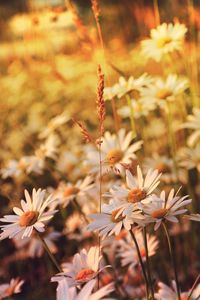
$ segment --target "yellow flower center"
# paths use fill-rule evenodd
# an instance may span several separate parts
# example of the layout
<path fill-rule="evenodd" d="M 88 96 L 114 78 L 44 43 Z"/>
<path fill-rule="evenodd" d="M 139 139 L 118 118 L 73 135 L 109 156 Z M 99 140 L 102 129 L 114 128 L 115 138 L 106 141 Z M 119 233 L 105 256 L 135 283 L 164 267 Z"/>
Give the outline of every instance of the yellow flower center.
<path fill-rule="evenodd" d="M 79 271 L 75 277 L 76 280 L 85 280 L 90 279 L 95 272 L 91 269 L 81 269 L 83 270 Z"/>
<path fill-rule="evenodd" d="M 164 47 L 172 41 L 172 39 L 171 38 L 166 36 L 167 37 L 163 37 L 157 40 L 156 43 L 158 48 L 163 48 Z"/>
<path fill-rule="evenodd" d="M 120 208 L 119 208 L 115 210 L 114 210 L 111 215 L 111 220 L 113 223 L 117 223 L 121 221 L 126 217 L 122 215 L 122 212 L 118 215 Z"/>
<path fill-rule="evenodd" d="M 39 215 L 39 212 L 35 211 L 28 211 L 26 212 L 21 216 L 19 220 L 19 224 L 21 227 L 30 226 L 34 224 L 37 220 Z"/>
<path fill-rule="evenodd" d="M 128 202 L 132 203 L 136 203 L 141 201 L 141 200 L 145 199 L 146 195 L 146 192 L 145 191 L 138 188 L 133 188 L 135 189 L 130 190 L 128 194 Z"/>
<path fill-rule="evenodd" d="M 170 169 L 168 165 L 164 163 L 160 162 L 162 163 L 160 163 L 156 165 L 156 170 L 157 168 L 158 172 L 166 173 L 170 171 Z"/>
<path fill-rule="evenodd" d="M 158 219 L 162 218 L 167 214 L 168 210 L 169 209 L 163 208 L 156 210 L 153 212 L 152 212 L 151 216 L 154 218 Z"/>
<path fill-rule="evenodd" d="M 64 192 L 64 196 L 67 197 L 71 196 L 78 193 L 80 190 L 80 189 L 74 186 L 70 186 L 66 188 Z"/>
<path fill-rule="evenodd" d="M 109 151 L 106 157 L 106 160 L 112 165 L 118 162 L 122 159 L 123 155 L 123 152 L 119 149 L 113 149 Z"/>
<path fill-rule="evenodd" d="M 162 88 L 164 89 L 160 89 L 156 94 L 156 97 L 160 99 L 166 99 L 168 97 L 172 96 L 173 92 L 172 94 L 172 91 L 166 88 Z"/>
<path fill-rule="evenodd" d="M 8 297 L 12 296 L 13 295 L 15 290 L 15 286 L 9 286 L 5 291 L 5 295 Z"/>

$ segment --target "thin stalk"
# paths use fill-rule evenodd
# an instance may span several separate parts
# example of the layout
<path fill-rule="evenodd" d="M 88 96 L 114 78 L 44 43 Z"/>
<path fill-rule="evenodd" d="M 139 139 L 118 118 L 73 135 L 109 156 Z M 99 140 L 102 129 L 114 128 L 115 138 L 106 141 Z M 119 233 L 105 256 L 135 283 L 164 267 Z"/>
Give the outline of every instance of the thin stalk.
<path fill-rule="evenodd" d="M 145 249 L 146 260 L 147 270 L 148 279 L 150 287 L 150 289 L 152 300 L 155 300 L 154 296 L 154 292 L 152 280 L 150 267 L 149 258 L 148 247 L 147 240 L 147 236 L 146 227 L 144 227 L 143 230 L 144 241 Z"/>
<path fill-rule="evenodd" d="M 167 116 L 168 130 L 170 144 L 170 148 L 173 162 L 175 174 L 176 176 L 176 180 L 178 183 L 178 169 L 176 161 L 176 144 L 173 130 L 172 126 L 173 122 L 173 119 L 170 104 L 171 103 L 167 102 L 167 113 L 166 111 Z"/>
<path fill-rule="evenodd" d="M 187 300 L 191 300 L 190 299 L 195 288 L 197 284 L 200 279 L 200 274 L 199 274 L 196 279 L 192 287 L 188 296 Z M 198 295 L 197 300 L 200 296 L 200 295 Z"/>
<path fill-rule="evenodd" d="M 40 234 L 40 233 L 37 232 L 39 238 L 42 243 L 44 248 L 49 256 L 49 257 L 53 264 L 60 273 L 62 272 L 62 270 L 59 265 L 55 258 L 51 252 L 47 244 L 43 238 Z"/>
<path fill-rule="evenodd" d="M 172 246 L 170 236 L 167 228 L 164 222 L 162 222 L 162 225 L 166 235 L 168 243 L 169 251 L 173 267 L 174 271 L 175 280 L 177 289 L 177 292 L 178 300 L 181 300 L 180 288 L 178 278 L 177 270 L 176 266 L 175 257 L 174 255 Z"/>
<path fill-rule="evenodd" d="M 86 216 L 84 212 L 82 211 L 81 207 L 78 202 L 77 199 L 74 199 L 73 201 L 75 205 L 78 210 L 78 211 L 88 225 L 89 221 Z"/>
<path fill-rule="evenodd" d="M 148 300 L 149 298 L 149 286 L 147 277 L 144 264 L 142 258 L 138 244 L 134 234 L 132 230 L 130 230 L 130 233 L 135 245 L 137 252 L 139 260 L 141 266 L 144 279 L 146 287 L 146 294 Z"/>
<path fill-rule="evenodd" d="M 136 135 L 136 128 L 135 124 L 134 115 L 133 107 L 131 101 L 130 95 L 128 94 L 126 94 L 126 98 L 128 106 L 129 106 L 130 112 L 130 118 L 131 126 L 132 130 L 133 138 L 136 137 L 137 133 Z"/>
<path fill-rule="evenodd" d="M 155 22 L 157 26 L 160 25 L 160 15 L 159 11 L 158 0 L 153 0 L 153 4 L 155 17 Z"/>

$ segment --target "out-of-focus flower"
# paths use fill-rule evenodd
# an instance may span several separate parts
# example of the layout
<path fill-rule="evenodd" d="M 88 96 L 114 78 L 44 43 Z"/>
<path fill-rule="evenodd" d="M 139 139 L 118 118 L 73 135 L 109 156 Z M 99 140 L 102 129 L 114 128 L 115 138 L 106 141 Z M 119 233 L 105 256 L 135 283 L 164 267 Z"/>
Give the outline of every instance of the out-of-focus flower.
<path fill-rule="evenodd" d="M 195 148 L 184 148 L 180 149 L 179 154 L 179 164 L 180 166 L 188 169 L 197 168 L 198 172 L 200 172 L 200 143 L 196 145 Z"/>
<path fill-rule="evenodd" d="M 43 254 L 45 250 L 44 251 L 44 247 L 41 241 L 37 236 L 38 235 L 34 234 L 31 237 L 31 238 L 18 239 L 14 240 L 15 243 L 18 250 L 22 250 L 25 249 L 25 254 L 26 256 L 35 257 L 41 257 Z M 43 238 L 47 245 L 49 249 L 53 254 L 57 252 L 58 250 L 57 245 L 56 247 L 55 242 L 61 235 L 61 233 L 56 231 L 50 230 L 49 230 L 43 234 Z"/>
<path fill-rule="evenodd" d="M 164 23 L 160 25 L 155 29 L 152 29 L 150 33 L 150 39 L 144 40 L 142 42 L 142 50 L 145 56 L 149 58 L 152 58 L 158 62 L 161 60 L 164 55 L 169 53 L 169 54 L 175 51 L 181 51 L 182 49 L 184 38 L 187 31 L 186 25 L 177 23 L 173 25 L 172 22 L 168 24 Z"/>
<path fill-rule="evenodd" d="M 48 157 L 49 158 L 56 159 L 56 155 L 58 151 L 57 147 L 59 143 L 58 137 L 56 135 L 52 134 L 53 135 L 48 136 L 47 140 L 42 144 L 40 146 L 35 152 L 36 157 L 41 158 L 39 159 L 44 159 Z"/>
<path fill-rule="evenodd" d="M 186 122 L 180 127 L 185 128 L 186 128 L 194 130 L 194 132 L 189 136 L 188 140 L 188 144 L 191 148 L 192 147 L 199 141 L 200 137 L 200 109 L 196 108 L 193 109 L 193 114 L 187 116 L 187 122 Z"/>
<path fill-rule="evenodd" d="M 1 225 L 0 227 L 3 232 L 1 232 L 0 237 L 1 240 L 7 238 L 21 238 L 30 237 L 34 229 L 40 232 L 45 232 L 45 223 L 51 219 L 54 215 L 56 211 L 54 210 L 50 210 L 49 206 L 51 202 L 56 200 L 50 195 L 45 200 L 45 190 L 38 189 L 37 191 L 33 188 L 32 195 L 32 199 L 27 190 L 25 190 L 25 200 L 21 200 L 21 208 L 15 207 L 13 209 L 15 215 L 5 215 L 0 221 L 6 223 L 11 223 L 9 224 Z"/>
<path fill-rule="evenodd" d="M 74 184 L 61 182 L 58 187 L 54 192 L 54 196 L 58 199 L 60 204 L 64 207 L 66 207 L 69 203 L 71 201 L 74 199 L 78 200 L 83 202 L 87 197 L 91 191 L 94 187 L 93 181 L 93 177 L 91 176 L 86 176 L 83 180 L 79 180 Z"/>
<path fill-rule="evenodd" d="M 105 299 L 104 296 L 106 296 L 111 293 L 114 289 L 114 285 L 115 284 L 111 283 L 101 288 L 95 292 L 93 294 L 92 292 L 96 284 L 97 283 L 95 279 L 93 279 L 86 283 L 84 287 L 77 294 L 77 291 L 75 287 L 69 287 L 67 280 L 62 278 L 55 278 L 57 279 L 52 281 L 58 281 L 57 294 L 57 300 L 96 300 Z"/>
<path fill-rule="evenodd" d="M 126 186 L 119 186 L 115 185 L 109 190 L 111 191 L 107 193 L 104 195 L 113 198 L 117 199 L 122 203 L 118 206 L 124 208 L 124 213 L 128 212 L 129 213 L 132 208 L 138 208 L 138 203 L 142 202 L 143 203 L 148 203 L 150 198 L 149 197 L 159 184 L 160 182 L 159 180 L 161 176 L 162 175 L 158 173 L 158 170 L 155 170 L 149 169 L 145 177 L 143 175 L 141 170 L 139 166 L 137 166 L 137 175 L 138 176 L 134 177 L 129 170 L 126 170 Z"/>
<path fill-rule="evenodd" d="M 104 92 L 104 96 L 105 100 L 110 100 L 114 97 L 116 96 L 119 98 L 123 97 L 126 94 L 132 92 L 133 96 L 134 99 L 138 99 L 140 97 L 140 93 L 143 88 L 148 86 L 152 81 L 152 78 L 145 73 L 139 77 L 135 79 L 131 76 L 127 81 L 124 77 L 120 77 L 119 80 L 119 82 L 112 87 L 108 88 L 105 88 Z"/>
<path fill-rule="evenodd" d="M 158 170 L 158 172 L 162 173 L 162 175 L 160 179 L 163 182 L 167 183 L 176 182 L 176 174 L 174 174 L 173 164 L 173 160 L 172 159 L 167 157 L 168 156 L 161 156 L 156 153 L 154 154 L 153 154 L 151 158 L 149 157 L 145 158 L 144 161 L 144 170 L 148 171 L 149 169 L 153 169 Z"/>
<path fill-rule="evenodd" d="M 17 294 L 21 292 L 21 288 L 24 283 L 24 280 L 20 280 L 20 278 L 11 279 L 10 283 L 2 284 L 0 286 L 0 299 L 5 299 L 3 298 L 11 297 L 15 294 Z"/>
<path fill-rule="evenodd" d="M 177 290 L 175 281 L 172 281 L 172 287 L 170 287 L 165 284 L 161 282 L 158 283 L 158 285 L 159 289 L 157 293 L 155 293 L 155 298 L 158 300 L 176 300 L 177 298 Z M 200 292 L 200 283 L 193 291 L 190 299 L 193 300 L 195 300 L 199 298 Z M 181 300 L 185 300 L 188 299 L 189 293 L 190 292 L 182 292 L 181 295 Z"/>
<path fill-rule="evenodd" d="M 179 96 L 188 88 L 189 84 L 188 85 L 188 80 L 184 78 L 178 78 L 177 74 L 169 74 L 165 80 L 161 78 L 155 78 L 155 82 L 143 91 L 143 97 L 149 99 L 153 101 L 158 105 L 165 105 L 167 100 L 168 101 L 175 101 L 177 98 Z"/>
<path fill-rule="evenodd" d="M 62 278 L 66 278 L 70 287 L 73 286 L 82 284 L 87 282 L 95 278 L 101 270 L 101 268 L 99 271 L 99 265 L 102 258 L 100 254 L 100 248 L 96 246 L 90 248 L 88 252 L 84 249 L 79 253 L 75 254 L 73 258 L 72 263 L 64 263 L 62 266 L 62 270 L 63 268 L 64 272 L 58 274 L 52 278 L 52 281 L 57 281 L 57 279 Z"/>
<path fill-rule="evenodd" d="M 40 133 L 39 137 L 41 138 L 45 138 L 49 136 L 50 134 L 54 133 L 57 129 L 64 124 L 69 120 L 69 116 L 65 113 L 62 114 L 57 116 L 51 119 L 50 121 L 42 132 Z"/>
<path fill-rule="evenodd" d="M 193 221 L 195 221 L 200 222 L 200 214 L 189 214 L 191 215 L 187 215 L 183 216 L 190 220 Z"/>
<path fill-rule="evenodd" d="M 131 265 L 133 267 L 138 264 L 138 255 L 137 250 L 132 240 L 129 237 L 131 236 L 127 236 L 125 240 L 121 241 L 120 245 L 119 254 L 123 266 Z M 135 230 L 135 232 L 134 232 L 140 251 L 141 256 L 144 261 L 146 260 L 146 254 L 144 242 L 144 238 L 141 230 Z M 151 256 L 155 255 L 158 247 L 158 241 L 155 236 L 150 236 L 148 233 L 147 235 L 148 255 Z"/>
<path fill-rule="evenodd" d="M 127 231 L 131 229 L 131 225 L 135 223 L 137 224 L 141 224 L 143 220 L 143 217 L 138 209 L 133 209 L 130 213 L 125 215 L 123 212 L 124 209 L 121 204 L 121 201 L 115 200 L 111 200 L 109 204 L 104 204 L 102 208 L 102 212 L 97 214 L 92 214 L 89 216 L 93 219 L 94 219 L 92 223 L 87 226 L 88 230 L 95 231 L 99 231 L 99 233 L 104 239 L 107 235 L 109 236 L 114 234 L 117 236 L 124 227 Z"/>
<path fill-rule="evenodd" d="M 167 198 L 165 191 L 162 191 L 159 197 L 155 195 L 152 195 L 151 200 L 149 203 L 141 205 L 142 210 L 144 213 L 147 222 L 155 222 L 155 224 L 154 229 L 157 230 L 163 221 L 166 220 L 172 222 L 178 222 L 177 216 L 181 214 L 183 214 L 188 210 L 182 207 L 190 204 L 192 200 L 188 199 L 188 195 L 181 197 L 176 194 L 175 193 L 174 189 L 172 189 Z"/>
<path fill-rule="evenodd" d="M 143 142 L 139 141 L 131 144 L 132 138 L 132 132 L 129 132 L 126 136 L 125 129 L 120 129 L 117 135 L 113 134 L 111 136 L 110 132 L 106 132 L 103 137 L 101 146 L 102 158 L 102 172 L 104 173 L 110 169 L 112 169 L 118 172 L 122 172 L 123 168 L 121 164 L 126 163 L 130 163 L 132 159 L 136 158 L 135 152 L 140 149 Z M 87 164 L 91 167 L 91 171 L 95 172 L 99 172 L 99 154 L 98 149 L 87 153 Z"/>
<path fill-rule="evenodd" d="M 136 119 L 140 118 L 142 116 L 148 116 L 151 111 L 155 110 L 156 106 L 156 104 L 154 100 L 152 99 L 143 98 L 136 100 L 132 99 L 131 102 L 133 114 Z M 128 106 L 124 106 L 118 109 L 118 113 L 124 118 L 130 117 L 131 112 L 130 111 L 130 107 Z"/>

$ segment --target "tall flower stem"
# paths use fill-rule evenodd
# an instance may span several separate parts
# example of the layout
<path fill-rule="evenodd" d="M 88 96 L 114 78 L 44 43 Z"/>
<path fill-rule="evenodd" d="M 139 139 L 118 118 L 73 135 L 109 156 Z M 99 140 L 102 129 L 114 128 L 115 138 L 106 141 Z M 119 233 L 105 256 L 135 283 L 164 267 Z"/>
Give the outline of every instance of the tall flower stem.
<path fill-rule="evenodd" d="M 180 289 L 178 278 L 177 270 L 176 266 L 175 257 L 174 255 L 172 246 L 170 237 L 167 227 L 163 221 L 162 224 L 162 225 L 166 235 L 169 249 L 169 251 L 172 263 L 174 271 L 175 281 L 176 282 L 177 292 L 178 300 L 181 300 Z"/>
<path fill-rule="evenodd" d="M 188 296 L 187 300 L 190 300 L 191 297 L 195 288 L 198 283 L 200 279 L 200 274 L 199 274 L 196 279 L 192 287 Z M 200 295 L 199 295 L 197 299 L 199 299 L 200 297 Z"/>
<path fill-rule="evenodd" d="M 51 252 L 47 244 L 43 238 L 40 234 L 41 233 L 36 232 L 38 233 L 38 236 L 45 250 L 49 256 L 49 257 L 53 264 L 56 268 L 58 271 L 58 272 L 62 272 L 62 270 L 59 265 L 55 258 Z"/>
<path fill-rule="evenodd" d="M 87 223 L 88 225 L 89 221 L 86 216 L 78 202 L 77 199 L 74 199 L 73 201 L 78 211 L 83 218 L 86 223 Z"/>
<path fill-rule="evenodd" d="M 160 15 L 159 11 L 158 0 L 153 0 L 153 4 L 155 17 L 155 22 L 157 26 L 160 25 Z"/>
<path fill-rule="evenodd" d="M 126 94 L 126 98 L 128 106 L 129 106 L 130 112 L 130 119 L 132 131 L 133 138 L 136 137 L 136 128 L 135 124 L 134 115 L 133 107 L 131 101 L 130 95 L 128 94 Z"/>
<path fill-rule="evenodd" d="M 149 258 L 148 247 L 147 240 L 147 236 L 146 227 L 144 227 L 143 230 L 144 243 L 145 247 L 146 261 L 147 268 L 147 272 L 150 288 L 150 289 L 152 300 L 155 300 L 154 296 L 154 292 L 152 280 L 150 267 Z"/>
<path fill-rule="evenodd" d="M 176 180 L 178 183 L 178 169 L 176 161 L 176 143 L 174 134 L 172 125 L 173 123 L 173 119 L 171 109 L 170 103 L 168 101 L 167 103 L 166 112 L 167 116 L 168 130 L 170 144 L 170 148 L 173 162 L 175 174 L 176 176 Z"/>
<path fill-rule="evenodd" d="M 144 279 L 146 287 L 146 296 L 148 300 L 149 298 L 149 286 L 147 277 L 144 264 L 142 258 L 138 244 L 135 236 L 132 230 L 130 230 L 130 233 L 135 245 L 137 252 L 139 261 L 141 266 Z"/>

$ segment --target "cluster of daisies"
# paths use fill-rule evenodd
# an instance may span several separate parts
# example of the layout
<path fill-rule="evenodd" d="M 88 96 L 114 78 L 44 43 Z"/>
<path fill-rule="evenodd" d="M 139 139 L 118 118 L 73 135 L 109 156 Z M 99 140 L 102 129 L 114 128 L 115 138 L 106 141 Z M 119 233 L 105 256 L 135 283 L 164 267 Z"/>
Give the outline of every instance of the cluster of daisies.
<path fill-rule="evenodd" d="M 127 132 L 125 128 L 121 128 L 115 134 L 107 130 L 101 138 L 101 143 L 75 147 L 72 140 L 72 150 L 62 151 L 61 127 L 69 121 L 68 115 L 64 113 L 52 119 L 38 136 L 41 142 L 32 155 L 24 156 L 18 160 L 10 160 L 0 171 L 3 182 L 11 180 L 18 187 L 20 182 L 25 185 L 25 177 L 35 181 L 35 176 L 41 178 L 51 174 L 55 184 L 47 184 L 46 189 L 27 188 L 24 192 L 24 199 L 20 201 L 21 207 L 15 206 L 12 214 L 5 214 L 0 220 L 0 240 L 12 239 L 15 246 L 18 259 L 41 257 L 46 250 L 56 270 L 48 281 L 57 286 L 56 293 L 57 300 L 96 300 L 101 299 L 178 300 L 189 299 L 196 300 L 200 298 L 200 286 L 197 281 L 188 291 L 181 291 L 175 265 L 174 266 L 174 279 L 169 286 L 159 280 L 156 270 L 150 271 L 149 260 L 159 252 L 161 229 L 166 235 L 173 261 L 173 254 L 170 237 L 176 224 L 192 221 L 200 221 L 200 215 L 191 210 L 193 193 L 185 188 L 189 180 L 188 171 L 193 170 L 200 172 L 200 110 L 196 108 L 187 116 L 171 128 L 174 109 L 171 105 L 183 103 L 189 94 L 190 81 L 173 73 L 167 75 L 165 79 L 144 74 L 136 78 L 120 77 L 118 83 L 104 89 L 105 100 L 118 99 L 124 105 L 124 98 L 128 103 L 117 110 L 123 119 L 130 118 L 133 131 Z M 182 24 L 161 24 L 151 31 L 151 38 L 142 42 L 142 52 L 146 59 L 153 59 L 158 62 L 162 59 L 168 59 L 173 55 L 181 54 L 187 28 Z M 11 297 L 23 289 L 24 279 L 14 278 L 9 283 L 0 285 L 0 299 Z M 75 240 L 79 251 L 70 258 L 53 256 L 60 251 L 57 241 L 64 236 L 69 242 Z M 165 129 L 159 124 L 155 132 L 147 121 L 149 114 L 167 119 L 169 137 L 172 149 L 169 149 Z M 176 152 L 174 140 L 175 135 L 190 130 L 186 146 L 182 145 Z M 64 224 L 61 230 L 56 230 L 53 223 L 58 219 Z M 148 146 L 154 151 L 146 152 Z M 155 140 L 159 150 L 153 146 Z M 73 148 L 78 148 L 77 153 Z M 179 181 L 183 187 L 179 186 Z"/>

